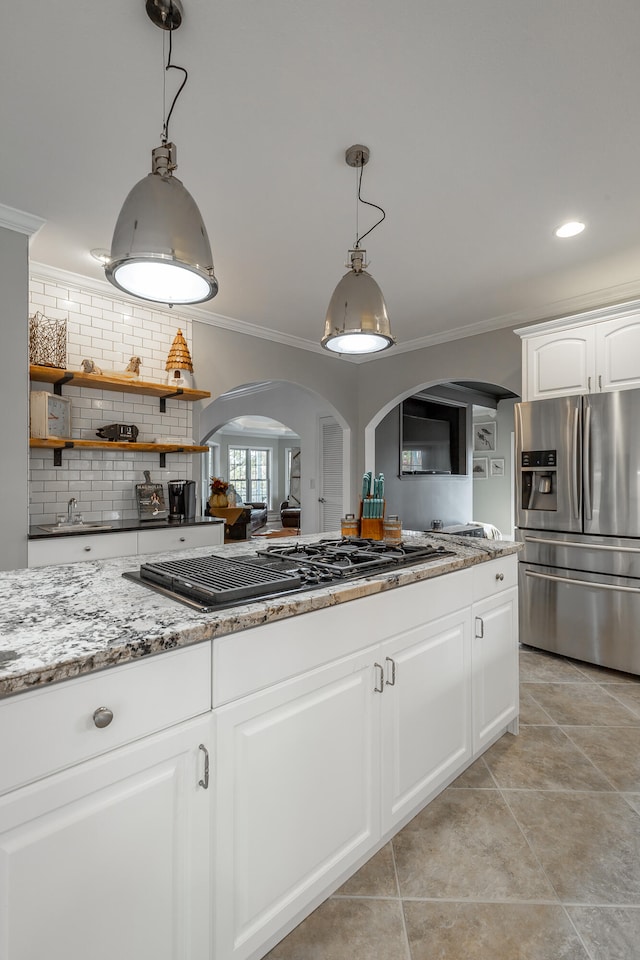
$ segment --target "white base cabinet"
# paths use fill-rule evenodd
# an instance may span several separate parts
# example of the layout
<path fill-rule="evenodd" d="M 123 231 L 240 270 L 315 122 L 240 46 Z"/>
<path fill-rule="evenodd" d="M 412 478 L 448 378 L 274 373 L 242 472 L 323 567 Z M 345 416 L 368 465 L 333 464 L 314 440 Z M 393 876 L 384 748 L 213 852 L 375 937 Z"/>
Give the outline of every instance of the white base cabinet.
<path fill-rule="evenodd" d="M 231 637 L 214 646 L 214 717 L 216 768 L 214 831 L 214 960 L 258 960 L 515 721 L 518 713 L 517 562 L 514 554 L 453 574 L 241 634 L 235 649 Z M 347 655 L 325 663 L 337 643 Z M 484 638 L 472 636 L 472 623 L 484 625 Z M 292 677 L 290 658 L 294 655 L 301 671 Z M 240 681 L 243 663 L 251 664 L 245 674 L 246 691 Z"/>
<path fill-rule="evenodd" d="M 377 705 L 371 695 L 371 654 L 364 651 L 216 710 L 216 793 L 214 871 L 217 894 L 214 921 L 216 959 L 253 955 L 289 921 L 295 918 L 301 904 L 312 900 L 368 851 L 379 836 L 379 801 L 375 788 L 379 775 L 379 742 Z"/>
<path fill-rule="evenodd" d="M 208 523 L 189 526 L 179 526 L 156 529 L 80 535 L 66 534 L 62 536 L 29 540 L 28 545 L 28 567 L 36 567 L 46 565 L 112 558 L 146 553 L 187 549 L 202 546 L 222 545 L 224 541 L 224 523 Z"/>
<path fill-rule="evenodd" d="M 198 784 L 203 775 L 200 742 L 208 742 L 209 722 L 207 718 L 180 725 L 171 731 L 122 748 L 0 797 L 0 955 L 5 960 L 30 960 L 51 955 L 69 960 L 139 960 L 146 956 L 155 960 L 209 960 L 209 794 Z"/>
<path fill-rule="evenodd" d="M 389 834 L 442 786 L 458 769 L 471 760 L 470 695 L 470 646 L 468 613 L 464 610 L 457 614 L 417 628 L 384 644 L 381 651 L 384 670 L 384 694 L 380 699 L 382 714 L 382 834 Z"/>

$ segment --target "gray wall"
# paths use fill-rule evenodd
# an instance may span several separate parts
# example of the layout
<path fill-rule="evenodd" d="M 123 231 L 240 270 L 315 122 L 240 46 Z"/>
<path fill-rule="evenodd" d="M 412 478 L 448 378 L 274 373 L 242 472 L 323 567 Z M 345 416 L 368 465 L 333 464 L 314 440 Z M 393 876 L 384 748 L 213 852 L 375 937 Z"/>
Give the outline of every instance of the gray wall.
<path fill-rule="evenodd" d="M 2 534 L 0 541 L 0 569 L 12 569 L 27 565 L 28 496 L 28 437 L 29 431 L 28 408 L 28 236 L 0 227 L 0 289 L 2 293 L 2 376 L 0 380 L 0 392 L 5 412 L 0 421 L 0 494 L 3 507 Z"/>
<path fill-rule="evenodd" d="M 395 407 L 378 426 L 376 432 L 376 473 L 383 472 L 385 479 L 386 514 L 398 514 L 405 530 L 425 530 L 431 527 L 432 520 L 440 518 L 445 524 L 464 523 L 472 518 L 472 480 L 470 476 L 431 476 L 399 479 L 399 454 L 400 432 L 399 409 Z"/>
<path fill-rule="evenodd" d="M 514 410 L 515 400 L 501 400 L 498 405 L 496 418 L 496 451 L 486 453 L 490 471 L 491 459 L 499 458 L 505 460 L 505 471 L 503 477 L 493 477 L 489 475 L 487 479 L 476 479 L 473 483 L 473 519 L 493 524 L 500 530 L 504 538 L 509 539 L 513 538 L 513 472 L 514 468 L 511 439 L 514 428 Z M 478 416 L 478 420 L 490 419 L 485 416 Z"/>
<path fill-rule="evenodd" d="M 501 385 L 520 395 L 521 389 L 521 338 L 510 327 L 434 345 L 418 350 L 389 356 L 361 364 L 358 369 L 359 437 L 361 441 L 355 474 L 361 476 L 365 469 L 374 469 L 375 426 L 400 400 L 417 392 L 423 386 L 454 380 L 476 380 Z"/>

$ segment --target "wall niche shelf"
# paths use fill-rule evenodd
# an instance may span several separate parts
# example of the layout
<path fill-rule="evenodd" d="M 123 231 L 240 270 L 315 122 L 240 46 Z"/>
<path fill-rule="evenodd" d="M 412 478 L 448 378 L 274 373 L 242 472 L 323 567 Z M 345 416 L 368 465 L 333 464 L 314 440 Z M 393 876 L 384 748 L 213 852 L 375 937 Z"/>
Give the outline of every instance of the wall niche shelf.
<path fill-rule="evenodd" d="M 54 393 L 61 395 L 62 386 L 82 387 L 156 397 L 160 399 L 160 413 L 166 412 L 166 400 L 170 399 L 191 402 L 209 398 L 211 392 L 187 388 L 178 388 L 173 390 L 167 385 L 148 381 L 121 379 L 100 374 L 86 374 L 81 371 L 74 371 L 38 365 L 30 365 L 29 372 L 31 381 L 49 383 L 53 384 Z M 166 453 L 190 454 L 208 452 L 208 446 L 174 444 L 125 442 L 98 440 L 84 440 L 72 438 L 30 438 L 30 448 L 52 449 L 54 453 L 54 466 L 61 466 L 63 449 L 84 448 L 111 450 L 125 450 L 160 454 L 160 468 L 166 467 Z"/>

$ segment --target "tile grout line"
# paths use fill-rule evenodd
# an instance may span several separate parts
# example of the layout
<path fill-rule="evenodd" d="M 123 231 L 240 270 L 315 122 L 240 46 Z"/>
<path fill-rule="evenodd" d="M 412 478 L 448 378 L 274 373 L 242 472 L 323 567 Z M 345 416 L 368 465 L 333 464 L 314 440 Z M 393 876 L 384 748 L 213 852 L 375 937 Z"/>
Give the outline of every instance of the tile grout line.
<path fill-rule="evenodd" d="M 389 841 L 391 849 L 392 860 L 400 910 L 402 928 L 404 933 L 406 956 L 408 960 L 412 960 L 412 954 L 406 922 L 404 907 L 404 900 L 401 895 L 400 885 L 396 861 L 395 851 L 393 843 L 393 838 Z"/>

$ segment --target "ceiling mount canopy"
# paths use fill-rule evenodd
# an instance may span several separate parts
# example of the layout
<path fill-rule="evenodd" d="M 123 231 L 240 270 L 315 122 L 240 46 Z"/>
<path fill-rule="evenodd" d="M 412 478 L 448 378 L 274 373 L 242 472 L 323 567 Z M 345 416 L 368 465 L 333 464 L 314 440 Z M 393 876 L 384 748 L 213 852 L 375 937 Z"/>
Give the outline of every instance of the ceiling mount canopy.
<path fill-rule="evenodd" d="M 391 334 L 389 320 L 383 295 L 377 283 L 367 271 L 366 251 L 360 247 L 361 241 L 386 218 L 385 211 L 378 205 L 362 199 L 361 194 L 362 170 L 369 160 L 370 154 L 368 147 L 357 143 L 345 151 L 346 164 L 359 170 L 357 185 L 357 201 L 380 211 L 383 216 L 360 237 L 356 218 L 356 239 L 346 264 L 349 270 L 339 282 L 332 295 L 326 315 L 324 335 L 321 341 L 322 346 L 335 353 L 354 355 L 378 352 L 393 346 L 396 342 Z"/>
<path fill-rule="evenodd" d="M 171 63 L 173 31 L 182 24 L 182 7 L 178 0 L 146 0 L 146 11 L 153 23 L 168 33 L 169 40 L 164 77 L 169 69 L 179 70 L 185 75 L 168 112 L 163 117 L 161 145 L 152 150 L 152 171 L 134 186 L 126 198 L 115 226 L 109 260 L 105 267 L 106 278 L 120 290 L 142 299 L 170 304 L 200 303 L 213 298 L 219 290 L 214 273 L 213 260 L 206 228 L 194 199 L 174 173 L 177 166 L 177 149 L 169 140 L 169 124 L 174 107 L 188 77 L 186 69 Z"/>

